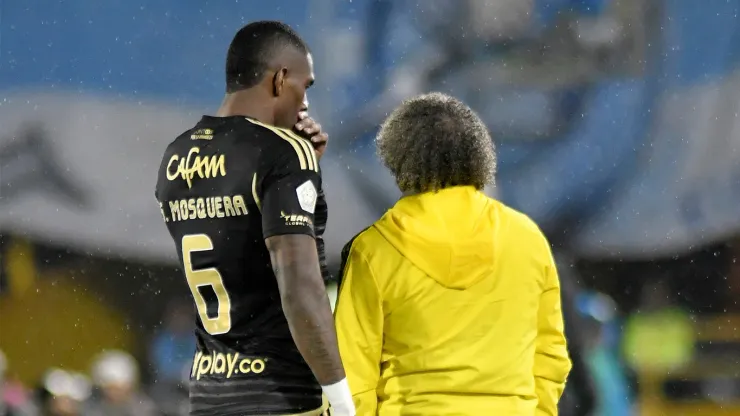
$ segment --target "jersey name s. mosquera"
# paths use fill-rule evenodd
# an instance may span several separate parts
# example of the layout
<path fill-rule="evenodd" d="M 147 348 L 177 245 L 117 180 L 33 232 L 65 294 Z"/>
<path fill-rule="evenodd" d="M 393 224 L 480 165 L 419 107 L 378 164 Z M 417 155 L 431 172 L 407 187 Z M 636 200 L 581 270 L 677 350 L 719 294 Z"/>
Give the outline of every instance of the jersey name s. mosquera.
<path fill-rule="evenodd" d="M 198 124 L 178 137 L 168 146 L 161 163 L 155 195 L 160 205 L 162 216 L 175 243 L 183 271 L 198 312 L 196 327 L 197 346 L 190 376 L 191 415 L 285 414 L 306 412 L 321 408 L 321 389 L 293 342 L 282 308 L 278 288 L 264 240 L 269 237 L 284 234 L 304 234 L 315 236 L 323 231 L 327 217 L 318 162 L 310 142 L 287 130 L 267 125 L 246 117 L 204 117 Z"/>

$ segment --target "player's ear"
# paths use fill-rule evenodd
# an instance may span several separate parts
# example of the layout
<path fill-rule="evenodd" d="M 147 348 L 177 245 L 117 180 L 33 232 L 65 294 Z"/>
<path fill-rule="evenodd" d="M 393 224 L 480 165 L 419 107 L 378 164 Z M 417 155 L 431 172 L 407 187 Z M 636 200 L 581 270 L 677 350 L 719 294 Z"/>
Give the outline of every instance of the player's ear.
<path fill-rule="evenodd" d="M 285 79 L 287 75 L 287 68 L 282 68 L 276 72 L 273 79 L 273 93 L 275 97 L 280 96 L 283 90 L 285 82 Z"/>

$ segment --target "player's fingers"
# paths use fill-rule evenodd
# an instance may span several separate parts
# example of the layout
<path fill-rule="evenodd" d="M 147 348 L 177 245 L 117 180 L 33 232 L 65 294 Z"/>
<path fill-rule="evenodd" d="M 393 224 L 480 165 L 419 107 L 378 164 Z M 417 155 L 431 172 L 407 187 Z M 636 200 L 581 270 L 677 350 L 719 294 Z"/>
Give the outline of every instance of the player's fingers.
<path fill-rule="evenodd" d="M 326 144 L 328 140 L 328 136 L 327 133 L 323 132 L 321 133 L 311 137 L 311 141 L 316 145 L 319 145 Z"/>
<path fill-rule="evenodd" d="M 300 131 L 303 131 L 307 133 L 310 133 L 309 129 L 314 125 L 317 123 L 314 120 L 309 117 L 306 118 L 296 123 L 295 128 Z"/>
<path fill-rule="evenodd" d="M 298 114 L 298 119 L 301 120 L 302 120 L 308 117 L 308 113 L 305 111 L 300 111 Z"/>
<path fill-rule="evenodd" d="M 312 124 L 314 125 L 310 125 L 306 126 L 305 130 L 303 130 L 307 133 L 312 135 L 315 134 L 319 133 L 321 130 L 321 125 L 317 123 Z"/>
<path fill-rule="evenodd" d="M 304 134 L 308 136 L 312 136 L 320 132 L 320 125 L 318 130 L 316 126 L 314 123 L 308 124 L 304 123 L 301 128 L 300 131 L 304 133 Z"/>

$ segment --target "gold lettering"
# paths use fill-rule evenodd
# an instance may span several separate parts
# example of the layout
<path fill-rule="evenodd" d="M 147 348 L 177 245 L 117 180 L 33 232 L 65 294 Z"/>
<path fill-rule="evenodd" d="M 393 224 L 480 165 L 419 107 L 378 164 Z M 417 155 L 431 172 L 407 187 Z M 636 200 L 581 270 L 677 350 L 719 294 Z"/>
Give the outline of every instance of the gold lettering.
<path fill-rule="evenodd" d="M 239 353 L 234 353 L 236 354 L 227 354 L 226 358 L 227 358 L 228 371 L 226 377 L 229 378 L 234 374 L 235 366 L 236 368 L 236 363 L 239 357 Z"/>
<path fill-rule="evenodd" d="M 214 198 L 210 197 L 206 199 L 206 211 L 208 218 L 215 218 Z"/>
<path fill-rule="evenodd" d="M 190 138 L 193 140 L 211 140 L 213 137 L 213 130 L 211 129 L 201 129 L 194 131 Z"/>
<path fill-rule="evenodd" d="M 223 373 L 226 371 L 227 359 L 222 353 L 219 353 L 214 355 L 214 360 L 211 373 L 215 373 L 214 372 L 218 374 Z"/>
<path fill-rule="evenodd" d="M 212 375 L 224 377 L 228 379 L 238 374 L 259 374 L 265 371 L 266 365 L 266 359 L 258 359 L 241 358 L 239 353 L 218 353 L 214 351 L 210 354 L 206 355 L 201 352 L 197 352 L 193 360 L 193 364 L 190 376 L 198 380 L 205 375 Z"/>
<path fill-rule="evenodd" d="M 250 372 L 251 370 L 250 368 L 251 360 L 247 359 L 245 359 L 240 362 L 239 366 L 239 370 L 240 372 L 245 374 Z"/>
<path fill-rule="evenodd" d="M 231 197 L 228 196 L 224 196 L 223 201 L 225 213 L 227 217 L 235 216 L 237 215 L 232 205 L 232 201 Z"/>
<path fill-rule="evenodd" d="M 179 159 L 179 155 L 175 154 L 173 154 L 168 162 L 166 173 L 168 180 L 172 180 L 176 179 L 179 172 L 175 170 L 175 173 L 172 173 L 170 169 L 173 163 L 177 163 Z"/>
<path fill-rule="evenodd" d="M 238 216 L 248 215 L 248 209 L 246 205 L 246 201 L 243 195 L 223 195 L 225 196 L 206 197 L 202 197 L 183 199 L 161 203 L 160 208 L 161 213 L 166 222 L 173 221 L 181 221 L 210 218 L 211 219 Z M 165 210 L 165 203 L 169 206 L 170 215 L 168 218 Z"/>
<path fill-rule="evenodd" d="M 193 198 L 187 200 L 188 211 L 189 211 L 187 218 L 191 220 L 196 218 L 196 208 L 195 199 L 191 199 Z"/>
<path fill-rule="evenodd" d="M 222 197 L 218 196 L 214 198 L 214 208 L 216 212 L 216 217 L 218 218 L 222 218 L 224 217 L 224 213 L 222 209 Z"/>
<path fill-rule="evenodd" d="M 169 221 L 166 215 L 163 207 L 163 203 L 161 202 L 159 202 L 159 206 L 161 214 L 162 217 L 165 222 L 169 222 Z"/>
<path fill-rule="evenodd" d="M 205 219 L 206 217 L 206 213 L 205 202 L 203 198 L 197 198 L 196 200 L 197 214 L 198 218 L 201 219 Z"/>
<path fill-rule="evenodd" d="M 172 217 L 173 221 L 177 221 L 181 220 L 180 204 L 179 201 L 169 201 L 169 205 L 171 214 L 171 219 Z"/>
<path fill-rule="evenodd" d="M 218 176 L 226 176 L 225 163 L 225 155 L 199 156 L 200 151 L 200 147 L 192 147 L 188 153 L 187 157 L 183 159 L 177 154 L 173 155 L 168 162 L 166 174 L 169 181 L 171 181 L 179 178 L 186 181 L 188 188 L 192 188 L 192 180 L 196 175 L 202 179 L 214 178 Z"/>
<path fill-rule="evenodd" d="M 180 200 L 180 220 L 187 220 L 188 218 L 188 211 L 187 200 L 183 199 L 184 200 Z"/>
<path fill-rule="evenodd" d="M 265 361 L 261 359 L 256 359 L 251 362 L 250 368 L 253 373 L 258 374 L 262 373 L 264 371 L 265 367 Z"/>
<path fill-rule="evenodd" d="M 202 356 L 202 352 L 198 351 L 195 356 L 194 361 L 191 372 L 191 378 L 196 376 L 197 370 L 198 370 L 200 361 Z"/>
<path fill-rule="evenodd" d="M 237 212 L 237 215 L 247 215 L 248 213 L 244 199 L 242 195 L 235 195 L 234 194 L 233 199 L 234 206 Z M 241 213 L 238 212 L 241 211 Z"/>
<path fill-rule="evenodd" d="M 212 362 L 212 357 L 203 355 L 200 360 L 198 367 L 198 370 L 196 375 L 196 379 L 199 380 L 202 375 L 206 374 L 210 371 Z"/>

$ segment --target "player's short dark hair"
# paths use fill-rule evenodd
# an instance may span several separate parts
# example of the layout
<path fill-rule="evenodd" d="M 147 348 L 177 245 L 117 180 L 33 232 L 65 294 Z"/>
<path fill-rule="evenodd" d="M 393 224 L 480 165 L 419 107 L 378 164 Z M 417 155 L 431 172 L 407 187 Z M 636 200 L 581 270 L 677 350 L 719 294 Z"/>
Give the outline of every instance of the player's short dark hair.
<path fill-rule="evenodd" d="M 286 47 L 293 47 L 304 53 L 310 52 L 304 40 L 289 26 L 279 21 L 258 21 L 246 25 L 239 30 L 234 37 L 229 47 L 226 63 L 226 80 L 227 92 L 234 92 L 252 87 L 258 83 L 274 57 Z"/>
<path fill-rule="evenodd" d="M 486 126 L 473 110 L 456 98 L 440 93 L 430 93 L 413 98 L 404 102 L 386 119 L 381 128 L 376 141 L 378 154 L 393 175 L 401 191 L 411 193 L 420 193 L 434 191 L 453 186 L 473 186 L 480 190 L 488 183 L 493 181 L 496 163 L 494 146 Z"/>

